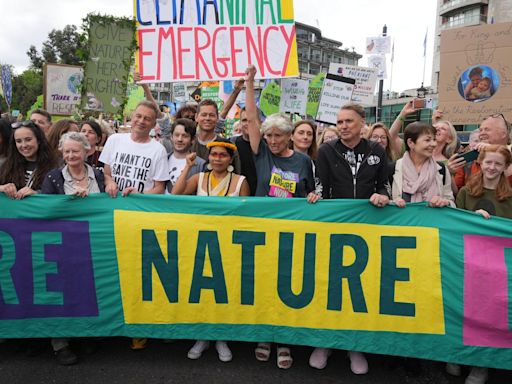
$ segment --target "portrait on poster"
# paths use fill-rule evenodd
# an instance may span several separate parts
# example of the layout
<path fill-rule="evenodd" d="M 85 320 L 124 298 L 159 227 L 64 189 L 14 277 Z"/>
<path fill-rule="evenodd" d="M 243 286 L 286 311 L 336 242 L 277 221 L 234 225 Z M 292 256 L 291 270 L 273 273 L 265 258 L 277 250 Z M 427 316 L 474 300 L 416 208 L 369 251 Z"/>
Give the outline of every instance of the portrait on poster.
<path fill-rule="evenodd" d="M 460 75 L 458 86 L 458 90 L 463 99 L 473 102 L 482 102 L 489 99 L 498 91 L 500 84 L 500 78 L 498 72 L 490 66 L 484 65 L 470 66 Z"/>

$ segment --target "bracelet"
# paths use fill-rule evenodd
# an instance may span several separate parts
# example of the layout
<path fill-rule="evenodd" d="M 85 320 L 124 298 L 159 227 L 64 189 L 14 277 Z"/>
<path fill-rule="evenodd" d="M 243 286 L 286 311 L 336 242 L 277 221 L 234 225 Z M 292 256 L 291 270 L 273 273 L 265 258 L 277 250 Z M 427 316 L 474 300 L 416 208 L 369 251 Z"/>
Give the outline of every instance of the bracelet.
<path fill-rule="evenodd" d="M 405 123 L 405 118 L 403 116 L 399 115 L 398 118 L 402 123 Z"/>

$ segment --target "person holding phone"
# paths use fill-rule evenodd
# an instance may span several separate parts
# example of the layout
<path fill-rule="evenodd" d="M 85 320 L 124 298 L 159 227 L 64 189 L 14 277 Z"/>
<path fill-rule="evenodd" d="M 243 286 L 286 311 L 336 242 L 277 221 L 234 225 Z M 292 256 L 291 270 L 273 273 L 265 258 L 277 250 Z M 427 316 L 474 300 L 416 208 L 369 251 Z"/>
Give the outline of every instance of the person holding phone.
<path fill-rule="evenodd" d="M 457 207 L 463 209 L 470 210 L 482 215 L 485 219 L 489 219 L 493 216 L 497 216 L 512 219 L 512 189 L 508 181 L 505 173 L 507 169 L 512 163 L 512 156 L 510 151 L 506 146 L 500 145 L 490 145 L 483 148 L 476 161 L 479 165 L 480 169 L 470 177 L 466 185 L 462 188 L 457 196 L 456 203 Z M 488 369 L 484 367 L 479 367 L 473 366 L 465 382 L 475 384 L 482 384 L 486 382 L 488 377 Z M 461 376 L 461 367 L 457 364 L 451 363 L 447 363 L 446 370 L 449 374 L 456 376 Z"/>
<path fill-rule="evenodd" d="M 510 140 L 510 131 L 509 124 L 502 113 L 496 113 L 486 117 L 480 125 L 479 130 L 479 142 L 473 147 L 479 152 L 480 152 L 489 145 L 503 145 L 509 148 Z M 481 169 L 477 161 L 467 162 L 462 158 L 458 159 L 460 165 L 455 174 L 455 182 L 458 188 L 462 188 L 473 174 L 477 173 Z M 506 174 L 510 184 L 512 182 L 512 167 L 509 167 L 506 171 Z"/>

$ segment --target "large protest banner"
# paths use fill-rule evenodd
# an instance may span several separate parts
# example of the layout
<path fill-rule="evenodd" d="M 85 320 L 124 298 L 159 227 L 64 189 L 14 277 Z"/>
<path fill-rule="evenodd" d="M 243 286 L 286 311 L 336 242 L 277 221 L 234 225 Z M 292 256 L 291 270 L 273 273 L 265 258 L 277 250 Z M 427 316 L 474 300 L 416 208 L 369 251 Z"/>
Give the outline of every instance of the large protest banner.
<path fill-rule="evenodd" d="M 414 203 L 402 210 L 396 207 L 374 208 L 368 201 L 328 200 L 308 205 L 304 199 L 224 198 L 187 196 L 177 197 L 136 195 L 114 199 L 102 194 L 83 198 L 35 195 L 18 202 L 0 194 L 0 337 L 119 336 L 257 341 L 262 340 L 408 356 L 500 368 L 510 368 L 512 340 L 510 326 L 512 230 L 509 220 L 494 217 L 489 221 L 474 213 L 448 208 L 436 209 Z"/>
<path fill-rule="evenodd" d="M 293 0 L 269 1 L 257 0 L 207 1 L 203 2 L 188 0 L 179 2 L 175 0 L 167 1 L 158 0 L 154 1 L 134 0 L 135 16 L 137 20 L 137 36 L 139 47 L 136 60 L 143 82 L 171 82 L 180 81 L 237 79 L 243 77 L 248 64 L 254 64 L 257 69 L 257 78 L 277 78 L 298 76 L 298 65 L 293 6 Z"/>
<path fill-rule="evenodd" d="M 455 124 L 479 124 L 487 116 L 497 113 L 502 113 L 509 122 L 512 118 L 512 68 L 509 63 L 512 52 L 512 23 L 500 23 L 494 24 L 453 29 L 442 31 L 441 38 L 440 74 L 439 83 L 439 104 L 443 112 L 444 117 Z"/>
<path fill-rule="evenodd" d="M 74 114 L 81 101 L 80 89 L 83 78 L 83 69 L 79 66 L 56 64 L 45 64 L 43 75 L 43 93 L 44 107 L 51 115 L 60 115 L 69 116 Z"/>
<path fill-rule="evenodd" d="M 82 109 L 116 114 L 122 112 L 127 99 L 127 87 L 130 67 L 136 46 L 135 34 L 135 24 L 132 20 L 125 18 L 116 18 L 107 16 L 89 15 L 85 21 L 89 36 L 88 45 L 88 59 L 85 66 L 82 96 Z"/>

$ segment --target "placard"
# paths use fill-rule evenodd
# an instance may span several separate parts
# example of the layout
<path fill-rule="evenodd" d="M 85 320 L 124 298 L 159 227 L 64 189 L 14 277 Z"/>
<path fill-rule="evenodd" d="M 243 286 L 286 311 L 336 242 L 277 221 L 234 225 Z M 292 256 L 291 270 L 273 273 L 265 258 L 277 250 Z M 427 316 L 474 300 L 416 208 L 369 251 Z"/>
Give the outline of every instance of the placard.
<path fill-rule="evenodd" d="M 385 54 L 389 54 L 391 51 L 391 36 L 377 36 L 373 37 L 366 37 L 366 54 L 372 54 L 370 55 L 379 54 L 377 55 Z"/>
<path fill-rule="evenodd" d="M 43 85 L 44 107 L 51 115 L 57 115 L 70 116 L 75 113 L 81 101 L 81 88 L 83 77 L 83 70 L 81 66 L 76 66 L 57 64 L 46 64 L 44 67 Z"/>
<path fill-rule="evenodd" d="M 283 79 L 281 82 L 281 95 L 279 109 L 281 112 L 290 113 L 295 113 L 304 116 L 306 112 L 309 82 L 310 81 L 297 79 Z"/>
<path fill-rule="evenodd" d="M 440 75 L 439 80 L 439 105 L 443 112 L 444 118 L 455 124 L 479 124 L 487 116 L 498 113 L 502 113 L 508 121 L 512 121 L 512 67 L 509 63 L 512 56 L 512 23 L 499 23 L 494 24 L 446 30 L 441 33 Z"/>
<path fill-rule="evenodd" d="M 356 80 L 353 93 L 351 98 L 354 103 L 363 104 L 361 105 L 371 106 L 375 104 L 374 100 L 374 96 L 377 79 L 377 68 L 372 68 L 362 67 L 336 63 L 330 63 L 329 69 L 329 73 L 345 77 L 352 78 Z"/>
<path fill-rule="evenodd" d="M 246 68 L 252 63 L 257 69 L 256 78 L 278 78 L 299 76 L 298 66 L 296 33 L 292 0 L 272 1 L 251 0 L 215 1 L 158 1 L 134 0 L 135 18 L 137 19 L 138 31 L 137 35 L 139 47 L 136 60 L 143 82 L 164 82 L 237 79 L 244 76 Z"/>
<path fill-rule="evenodd" d="M 89 58 L 85 65 L 82 98 L 82 109 L 100 112 L 113 113 L 122 113 L 124 105 L 127 99 L 127 85 L 132 57 L 135 47 L 133 22 L 129 19 L 104 16 L 88 15 L 89 25 L 88 31 L 89 39 Z"/>
<path fill-rule="evenodd" d="M 176 102 L 185 102 L 188 100 L 189 96 L 188 92 L 187 85 L 186 83 L 173 83 L 172 86 L 172 90 L 173 100 Z"/>
<path fill-rule="evenodd" d="M 329 124 L 336 125 L 338 112 L 342 106 L 351 102 L 351 99 L 354 88 L 355 80 L 350 78 L 335 75 L 331 74 L 327 74 L 323 84 L 316 120 L 320 122 Z"/>

